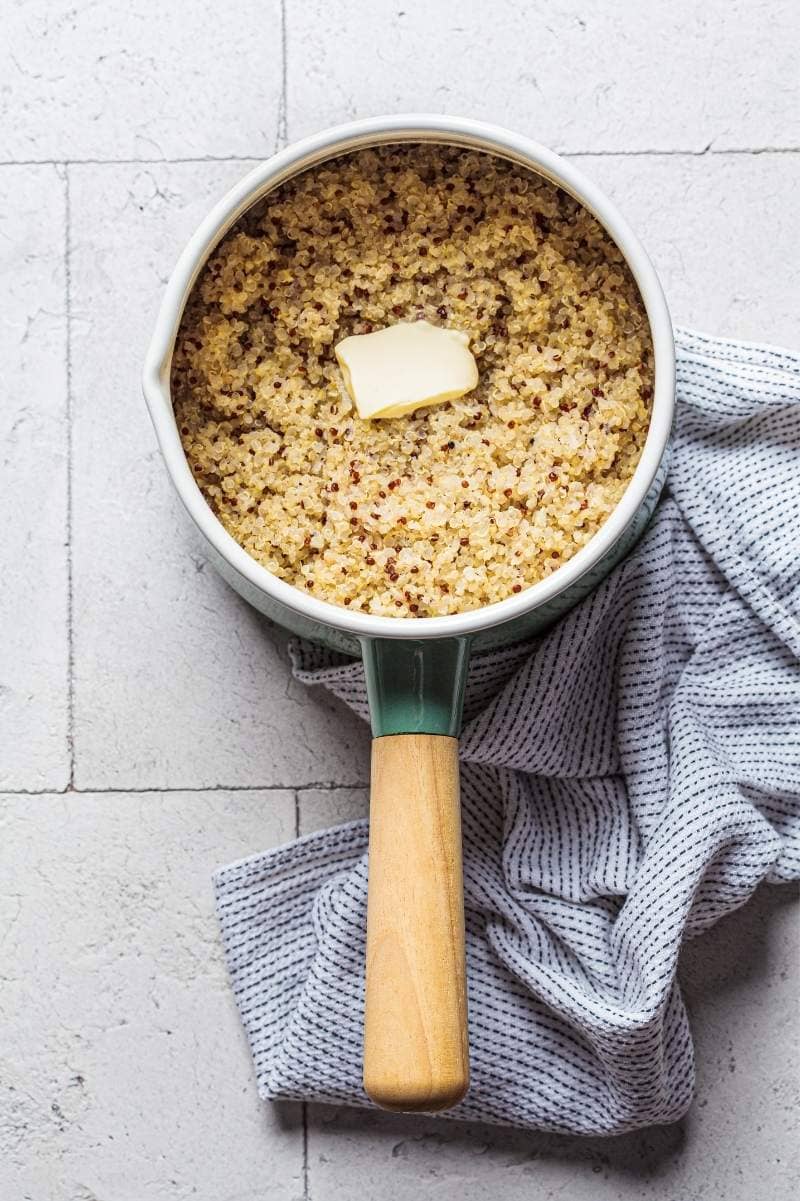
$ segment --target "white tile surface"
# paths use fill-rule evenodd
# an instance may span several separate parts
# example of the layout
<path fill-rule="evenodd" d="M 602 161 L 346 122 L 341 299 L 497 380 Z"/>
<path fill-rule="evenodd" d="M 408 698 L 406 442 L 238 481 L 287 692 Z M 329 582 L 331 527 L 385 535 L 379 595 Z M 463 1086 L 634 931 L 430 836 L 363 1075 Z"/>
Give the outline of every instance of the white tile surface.
<path fill-rule="evenodd" d="M 0 788 L 61 789 L 69 779 L 68 730 L 67 525 L 66 324 L 65 301 L 65 201 L 63 171 L 50 167 L 14 167 L 0 167 L 0 440 L 0 772 Z"/>
<path fill-rule="evenodd" d="M 188 787 L 364 782 L 367 778 L 367 728 L 324 692 L 312 693 L 291 681 L 286 657 L 268 623 L 237 597 L 208 566 L 167 478 L 140 392 L 141 364 L 165 278 L 190 231 L 213 202 L 245 169 L 240 163 L 70 167 L 72 206 L 72 323 L 74 411 L 75 727 L 76 780 L 79 788 Z"/>
<path fill-rule="evenodd" d="M 178 4 L 156 0 L 78 0 L 10 0 L 2 5 L 3 37 L 0 46 L 0 159 L 157 159 L 202 156 L 266 155 L 273 152 L 279 123 L 282 74 L 280 0 L 237 0 L 236 6 L 221 6 L 211 0 L 181 0 Z"/>
<path fill-rule="evenodd" d="M 299 835 L 303 835 L 339 824 L 368 816 L 369 807 L 368 788 L 357 789 L 337 788 L 322 790 L 318 789 L 300 790 L 298 794 Z"/>
<path fill-rule="evenodd" d="M 290 838 L 294 832 L 294 797 L 284 792 L 215 794 L 0 797 L 3 959 L 0 1017 L 3 1033 L 0 1097 L 0 1196 L 6 1201 L 273 1201 L 288 1201 L 302 1195 L 302 1133 L 297 1106 L 274 1110 L 258 1102 L 247 1049 L 224 973 L 209 876 L 216 865 Z"/>
<path fill-rule="evenodd" d="M 209 879 L 215 865 L 365 812 L 369 734 L 339 704 L 291 683 L 279 635 L 238 600 L 207 567 L 161 468 L 138 388 L 141 358 L 164 281 L 187 235 L 223 190 L 281 141 L 345 119 L 386 111 L 451 111 L 503 122 L 573 155 L 617 200 L 657 262 L 676 320 L 734 336 L 800 345 L 795 214 L 800 154 L 769 152 L 800 146 L 799 7 L 791 0 L 517 2 L 245 0 L 235 6 L 150 0 L 0 0 L 0 161 L 74 161 L 70 167 L 0 166 L 0 447 L 0 789 L 52 793 L 69 783 L 67 530 L 72 525 L 75 785 L 108 793 L 0 797 L 0 1198 L 4 1201 L 317 1201 L 486 1197 L 589 1201 L 790 1201 L 797 1182 L 797 906 L 790 891 L 768 891 L 685 952 L 683 974 L 698 1047 L 698 1100 L 684 1124 L 611 1141 L 555 1138 L 311 1106 L 305 1140 L 299 1107 L 275 1109 L 257 1101 L 250 1065 L 220 957 Z M 70 306 L 73 508 L 67 506 L 67 289 Z M 161 795 L 130 790 L 219 786 L 241 789 Z M 69 289 L 64 228 L 66 179 L 71 199 Z"/>
<path fill-rule="evenodd" d="M 377 0 L 357 7 L 348 0 L 309 0 L 288 6 L 288 129 L 292 138 L 338 121 L 386 112 L 450 112 L 494 121 L 524 130 L 535 139 L 565 151 L 633 151 L 799 145 L 800 141 L 800 80 L 792 47 L 797 34 L 797 7 L 791 0 L 706 1 L 583 3 L 543 0 L 522 4 L 514 0 L 442 0 L 424 5 L 413 0 Z"/>
<path fill-rule="evenodd" d="M 588 156 L 574 159 L 616 202 L 649 252 L 663 283 L 675 322 L 720 335 L 800 347 L 800 256 L 798 252 L 797 194 L 800 189 L 800 154 L 757 153 L 694 156 L 672 155 L 642 156 Z"/>

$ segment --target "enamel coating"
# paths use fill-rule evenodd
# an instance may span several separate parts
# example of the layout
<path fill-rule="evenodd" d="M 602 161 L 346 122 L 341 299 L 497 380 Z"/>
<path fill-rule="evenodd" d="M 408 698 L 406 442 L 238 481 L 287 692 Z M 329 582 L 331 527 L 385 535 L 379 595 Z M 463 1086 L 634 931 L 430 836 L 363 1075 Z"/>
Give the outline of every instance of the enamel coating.
<path fill-rule="evenodd" d="M 646 254 L 626 222 L 596 186 L 569 163 L 533 141 L 500 128 L 458 118 L 425 114 L 376 118 L 328 130 L 287 148 L 251 172 L 210 212 L 185 249 L 169 281 L 144 367 L 143 388 L 167 469 L 183 503 L 206 542 L 210 559 L 228 582 L 256 608 L 298 635 L 365 659 L 375 735 L 409 732 L 457 734 L 469 652 L 521 640 L 544 630 L 591 591 L 630 550 L 651 517 L 665 480 L 674 407 L 674 348 L 671 323 L 661 287 Z M 641 459 L 619 505 L 591 541 L 548 578 L 503 601 L 464 613 L 432 618 L 389 618 L 354 612 L 320 600 L 269 573 L 247 554 L 226 531 L 204 500 L 184 456 L 170 397 L 170 372 L 174 340 L 188 295 L 209 254 L 244 211 L 291 176 L 340 154 L 369 146 L 410 141 L 429 141 L 484 150 L 531 168 L 570 193 L 596 216 L 623 252 L 641 293 L 651 329 L 655 358 L 655 386 L 651 424 Z"/>

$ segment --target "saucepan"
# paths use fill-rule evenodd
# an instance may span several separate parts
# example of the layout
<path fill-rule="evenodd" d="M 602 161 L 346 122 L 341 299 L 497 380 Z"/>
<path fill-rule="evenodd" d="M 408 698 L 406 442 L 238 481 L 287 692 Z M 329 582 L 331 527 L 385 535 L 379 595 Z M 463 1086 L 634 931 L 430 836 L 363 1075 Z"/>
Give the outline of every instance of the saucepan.
<path fill-rule="evenodd" d="M 544 629 L 589 593 L 631 549 L 650 519 L 666 476 L 674 402 L 674 348 L 670 317 L 656 274 L 637 238 L 611 202 L 573 165 L 527 137 L 471 120 L 433 115 L 373 118 L 327 130 L 288 147 L 249 173 L 212 210 L 189 241 L 167 285 L 144 368 L 144 391 L 168 472 L 218 571 L 252 605 L 294 633 L 363 659 L 373 732 L 371 789 L 364 1058 L 364 1089 L 377 1104 L 390 1109 L 432 1111 L 454 1105 L 468 1089 L 469 1075 L 457 743 L 469 657 L 485 649 L 518 641 Z M 656 364 L 652 417 L 641 459 L 619 504 L 592 539 L 548 578 L 500 602 L 455 615 L 417 618 L 373 616 L 325 602 L 266 571 L 226 532 L 199 490 L 184 454 L 171 403 L 170 374 L 175 337 L 191 287 L 210 254 L 243 212 L 289 178 L 329 159 L 362 148 L 402 142 L 433 142 L 489 152 L 535 171 L 569 193 L 595 215 L 619 247 L 637 283 L 649 320 Z"/>

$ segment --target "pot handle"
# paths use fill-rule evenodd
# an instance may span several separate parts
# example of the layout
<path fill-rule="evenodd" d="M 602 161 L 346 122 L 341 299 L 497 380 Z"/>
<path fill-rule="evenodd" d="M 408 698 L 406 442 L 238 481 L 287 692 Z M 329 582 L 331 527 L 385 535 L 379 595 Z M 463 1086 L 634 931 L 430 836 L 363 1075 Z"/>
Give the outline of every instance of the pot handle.
<path fill-rule="evenodd" d="M 469 1085 L 461 833 L 457 743 L 468 657 L 467 640 L 417 642 L 380 640 L 365 643 L 363 650 L 373 724 L 364 1053 L 364 1087 L 371 1099 L 384 1108 L 405 1111 L 435 1111 L 453 1106 L 464 1096 Z"/>

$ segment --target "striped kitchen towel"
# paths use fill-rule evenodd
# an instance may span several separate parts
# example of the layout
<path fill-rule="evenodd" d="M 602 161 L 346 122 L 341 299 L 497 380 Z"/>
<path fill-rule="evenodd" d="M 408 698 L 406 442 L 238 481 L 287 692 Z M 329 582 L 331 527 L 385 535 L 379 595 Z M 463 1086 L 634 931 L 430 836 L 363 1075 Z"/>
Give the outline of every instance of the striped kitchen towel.
<path fill-rule="evenodd" d="M 560 1131 L 609 1134 L 679 1118 L 690 1103 L 693 1087 L 693 1043 L 675 971 L 681 943 L 745 902 L 762 879 L 775 883 L 800 877 L 800 355 L 683 332 L 678 336 L 678 408 L 674 455 L 665 495 L 646 534 L 624 563 L 551 631 L 527 643 L 478 656 L 472 664 L 461 748 L 472 1084 L 466 1099 L 446 1116 Z M 228 968 L 263 1096 L 368 1105 L 361 1081 L 365 915 L 367 891 L 367 824 L 357 820 L 225 867 L 214 878 Z M 294 673 L 306 683 L 324 685 L 366 717 L 362 666 L 309 645 L 293 645 Z"/>

